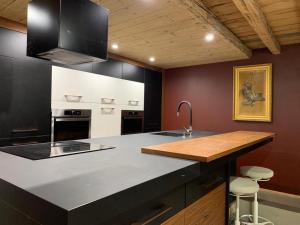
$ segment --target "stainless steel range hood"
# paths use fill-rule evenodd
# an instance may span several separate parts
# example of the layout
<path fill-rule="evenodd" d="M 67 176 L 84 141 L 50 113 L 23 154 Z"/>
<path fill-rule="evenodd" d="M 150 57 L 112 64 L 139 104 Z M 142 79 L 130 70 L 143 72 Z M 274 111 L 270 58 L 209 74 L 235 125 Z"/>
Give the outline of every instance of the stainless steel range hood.
<path fill-rule="evenodd" d="M 27 36 L 27 55 L 30 56 L 45 59 L 64 64 L 79 64 L 91 62 L 99 62 L 107 60 L 108 12 L 106 9 L 88 0 L 33 0 L 28 3 L 27 24 L 28 33 Z"/>

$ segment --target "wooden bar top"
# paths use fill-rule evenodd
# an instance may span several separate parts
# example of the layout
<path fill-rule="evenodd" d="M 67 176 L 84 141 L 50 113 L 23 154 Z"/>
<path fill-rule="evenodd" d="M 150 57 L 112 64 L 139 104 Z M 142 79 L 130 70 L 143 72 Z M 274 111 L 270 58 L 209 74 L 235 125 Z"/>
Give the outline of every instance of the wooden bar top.
<path fill-rule="evenodd" d="M 198 161 L 203 162 L 209 162 L 240 150 L 255 144 L 274 137 L 274 133 L 261 132 L 245 131 L 238 131 L 204 137 L 203 137 L 177 141 L 158 145 L 143 147 L 142 150 L 143 153 L 154 154 L 185 159 Z"/>

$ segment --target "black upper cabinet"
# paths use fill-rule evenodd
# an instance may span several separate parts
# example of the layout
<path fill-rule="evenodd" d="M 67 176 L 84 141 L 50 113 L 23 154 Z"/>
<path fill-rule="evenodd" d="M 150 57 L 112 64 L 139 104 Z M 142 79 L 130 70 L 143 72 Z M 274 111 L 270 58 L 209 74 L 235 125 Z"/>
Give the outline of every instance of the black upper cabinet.
<path fill-rule="evenodd" d="M 2 57 L 1 55 L 0 60 L 0 122 L 1 126 L 0 133 L 0 138 L 13 139 L 18 138 L 22 138 L 30 136 L 35 136 L 50 135 L 51 103 L 51 65 L 47 62 L 35 59 L 27 58 L 16 58 Z"/>
<path fill-rule="evenodd" d="M 104 62 L 98 63 L 93 63 L 92 66 L 93 73 L 109 76 L 117 78 L 122 78 L 122 66 L 123 62 L 116 60 L 112 59 L 108 59 L 110 60 Z"/>
<path fill-rule="evenodd" d="M 146 132 L 150 132 L 157 131 L 161 130 L 161 120 L 162 98 L 162 73 L 160 72 L 146 69 L 145 72 L 145 95 L 144 116 L 144 131 Z"/>
<path fill-rule="evenodd" d="M 51 113 L 51 65 L 49 62 L 36 59 L 26 58 L 28 59 L 15 59 L 13 63 L 12 86 L 13 93 L 10 99 L 12 124 L 11 127 L 11 133 L 12 137 L 29 136 L 50 135 Z"/>
<path fill-rule="evenodd" d="M 122 77 L 123 79 L 133 81 L 140 82 L 144 83 L 145 81 L 145 69 L 141 67 L 126 63 L 123 63 L 123 72 Z"/>
<path fill-rule="evenodd" d="M 11 78 L 12 77 L 13 69 L 13 59 L 8 57 L 4 57 L 0 56 L 0 110 L 0 122 L 1 126 L 0 131 L 0 138 L 6 138 L 10 136 L 10 132 L 12 128 L 11 119 L 12 119 L 11 110 L 11 99 L 13 95 L 13 82 Z"/>

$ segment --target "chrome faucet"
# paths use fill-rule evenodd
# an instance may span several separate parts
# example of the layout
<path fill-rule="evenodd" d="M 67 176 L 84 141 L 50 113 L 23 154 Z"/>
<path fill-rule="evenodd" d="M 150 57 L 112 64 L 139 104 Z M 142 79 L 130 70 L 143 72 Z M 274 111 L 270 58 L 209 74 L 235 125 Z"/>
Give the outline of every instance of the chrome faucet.
<path fill-rule="evenodd" d="M 189 107 L 189 126 L 188 128 L 184 127 L 185 131 L 184 135 L 188 135 L 191 136 L 192 134 L 192 106 L 190 102 L 186 101 L 181 101 L 178 106 L 177 109 L 177 117 L 179 117 L 180 113 L 180 109 L 183 104 L 187 104 Z"/>

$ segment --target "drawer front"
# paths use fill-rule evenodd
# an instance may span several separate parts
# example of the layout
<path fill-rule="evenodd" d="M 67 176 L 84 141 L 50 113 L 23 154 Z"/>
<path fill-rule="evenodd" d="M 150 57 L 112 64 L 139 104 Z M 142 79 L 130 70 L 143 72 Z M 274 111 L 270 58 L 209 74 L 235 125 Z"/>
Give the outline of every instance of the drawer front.
<path fill-rule="evenodd" d="M 7 204 L 1 200 L 0 201 L 0 225 L 41 225 L 36 222 L 30 219 L 30 217 L 23 214 L 14 209 Z"/>
<path fill-rule="evenodd" d="M 184 186 L 183 186 L 152 201 L 135 208 L 135 209 L 125 213 L 110 221 L 102 223 L 98 225 L 159 225 L 183 209 L 185 205 L 185 190 Z"/>
<path fill-rule="evenodd" d="M 186 208 L 185 213 L 185 225 L 225 225 L 225 205 L 226 191 L 226 187 L 225 182 L 219 186 Z"/>
<path fill-rule="evenodd" d="M 199 172 L 201 173 L 200 177 L 186 184 L 186 206 L 190 205 L 191 204 L 224 182 L 225 182 L 226 175 L 226 171 L 223 167 L 219 167 L 221 168 L 211 170 L 211 171 L 207 170 Z"/>

